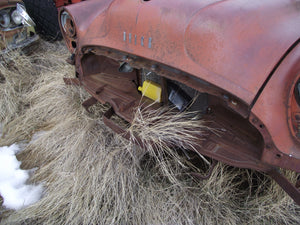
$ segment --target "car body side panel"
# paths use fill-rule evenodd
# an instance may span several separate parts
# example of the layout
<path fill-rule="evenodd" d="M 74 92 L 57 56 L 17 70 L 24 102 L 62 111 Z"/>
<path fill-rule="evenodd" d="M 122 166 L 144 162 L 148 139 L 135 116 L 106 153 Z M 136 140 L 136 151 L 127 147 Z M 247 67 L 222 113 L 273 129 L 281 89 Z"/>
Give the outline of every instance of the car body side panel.
<path fill-rule="evenodd" d="M 300 141 L 291 133 L 291 129 L 289 127 L 289 122 L 290 118 L 288 113 L 289 109 L 289 104 L 290 94 L 296 82 L 300 77 L 300 44 L 298 44 L 288 55 L 278 68 L 266 86 L 252 109 L 252 113 L 263 122 L 263 127 L 259 127 L 256 120 L 251 119 L 250 121 L 260 129 L 265 139 L 267 148 L 262 155 L 262 160 L 268 163 L 284 167 L 291 167 L 293 162 L 293 158 L 298 159 L 295 163 L 296 171 L 300 173 L 300 166 L 299 162 L 300 156 Z M 281 153 L 275 154 L 275 148 L 280 149 Z M 287 157 L 290 160 L 283 160 Z M 290 165 L 284 165 L 284 163 L 288 163 Z"/>
<path fill-rule="evenodd" d="M 173 0 L 171 5 L 168 0 L 155 0 L 144 2 L 140 0 L 104 0 L 98 1 L 92 0 L 69 6 L 68 9 L 73 16 L 78 28 L 78 47 L 80 48 L 86 45 L 105 46 L 147 58 L 174 67 L 218 86 L 224 90 L 233 94 L 249 105 L 253 102 L 261 87 L 281 58 L 289 48 L 300 37 L 300 30 L 295 28 L 300 26 L 300 0 L 268 0 L 262 1 L 258 0 L 252 1 L 237 0 L 217 1 L 210 0 L 202 1 L 192 0 L 188 4 L 181 0 Z"/>

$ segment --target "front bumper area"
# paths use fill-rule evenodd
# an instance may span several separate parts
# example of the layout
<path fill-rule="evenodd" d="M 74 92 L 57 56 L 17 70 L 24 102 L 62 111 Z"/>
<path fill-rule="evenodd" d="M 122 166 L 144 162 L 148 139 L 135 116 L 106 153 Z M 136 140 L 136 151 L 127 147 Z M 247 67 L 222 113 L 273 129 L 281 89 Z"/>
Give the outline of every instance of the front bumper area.
<path fill-rule="evenodd" d="M 22 27 L 7 31 L 0 31 L 0 38 L 1 36 L 0 42 L 0 46 L 1 50 L 0 54 L 4 54 L 8 53 L 8 52 L 19 48 L 23 48 L 29 46 L 38 40 L 39 40 L 39 36 L 36 33 L 34 27 Z"/>

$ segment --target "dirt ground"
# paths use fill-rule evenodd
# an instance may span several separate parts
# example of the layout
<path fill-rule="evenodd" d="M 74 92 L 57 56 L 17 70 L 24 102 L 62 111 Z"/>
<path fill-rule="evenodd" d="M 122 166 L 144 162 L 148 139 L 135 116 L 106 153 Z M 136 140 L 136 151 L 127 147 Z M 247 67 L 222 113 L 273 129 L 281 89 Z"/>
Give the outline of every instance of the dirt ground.
<path fill-rule="evenodd" d="M 193 141 L 185 129 L 192 126 L 196 129 L 209 129 L 201 119 L 185 114 L 169 114 L 164 119 L 159 112 L 145 112 L 137 110 L 137 114 L 133 124 L 128 128 L 130 132 L 139 134 L 147 148 L 141 148 L 115 134 L 102 123 L 102 116 L 109 106 L 98 104 L 92 107 L 90 112 L 85 111 L 80 104 L 90 96 L 79 87 L 65 85 L 62 77 L 73 77 L 75 69 L 64 61 L 70 55 L 62 42 L 53 44 L 41 41 L 35 52 L 26 56 L 20 52 L 13 52 L 3 58 L 0 64 L 0 121 L 3 125 L 3 134 L 0 140 L 0 146 L 6 146 L 15 143 L 26 143 L 26 147 L 18 156 L 23 169 L 37 168 L 29 183 L 42 183 L 44 187 L 43 197 L 36 203 L 17 212 L 0 207 L 1 224 L 138 224 L 300 224 L 300 209 L 273 180 L 262 174 L 250 170 L 234 168 L 218 163 L 209 180 L 200 180 L 191 176 L 191 172 L 204 173 L 208 163 L 199 156 L 195 155 L 203 164 L 201 168 L 196 167 L 179 151 L 169 149 L 167 144 L 171 141 L 182 147 L 191 145 Z M 288 171 L 283 171 L 294 182 L 297 175 Z M 159 148 L 155 149 L 150 146 L 152 142 L 159 143 Z M 160 123 L 154 124 L 159 119 Z"/>

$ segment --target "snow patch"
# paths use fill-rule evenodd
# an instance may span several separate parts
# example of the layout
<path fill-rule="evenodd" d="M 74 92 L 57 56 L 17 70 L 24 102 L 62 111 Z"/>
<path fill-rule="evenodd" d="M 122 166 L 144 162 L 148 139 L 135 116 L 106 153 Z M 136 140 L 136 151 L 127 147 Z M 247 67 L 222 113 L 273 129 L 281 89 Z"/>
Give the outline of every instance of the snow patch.
<path fill-rule="evenodd" d="M 42 195 L 43 190 L 42 185 L 34 186 L 36 185 L 27 185 L 26 182 L 29 177 L 29 171 L 21 170 L 20 167 L 21 162 L 18 161 L 15 154 L 20 151 L 19 145 L 14 144 L 8 147 L 0 147 L 0 193 L 4 200 L 3 205 L 8 208 L 17 210 L 34 203 L 40 199 Z"/>

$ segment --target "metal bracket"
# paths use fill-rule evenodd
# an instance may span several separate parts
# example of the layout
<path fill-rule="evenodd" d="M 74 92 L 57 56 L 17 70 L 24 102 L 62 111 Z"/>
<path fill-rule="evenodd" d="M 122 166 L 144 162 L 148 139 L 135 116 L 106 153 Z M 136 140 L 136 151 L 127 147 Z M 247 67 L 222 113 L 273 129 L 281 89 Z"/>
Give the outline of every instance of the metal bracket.
<path fill-rule="evenodd" d="M 90 99 L 85 100 L 82 104 L 82 105 L 86 110 L 86 111 L 90 112 L 89 107 L 97 103 L 98 102 L 96 98 L 92 97 L 88 98 Z"/>
<path fill-rule="evenodd" d="M 81 84 L 78 78 L 63 78 L 65 84 L 68 85 L 72 85 L 81 86 Z"/>
<path fill-rule="evenodd" d="M 271 176 L 280 186 L 299 206 L 300 204 L 300 190 L 295 186 L 283 175 L 282 175 L 278 169 L 275 169 L 267 172 L 269 176 Z"/>

